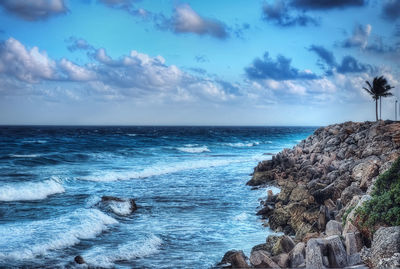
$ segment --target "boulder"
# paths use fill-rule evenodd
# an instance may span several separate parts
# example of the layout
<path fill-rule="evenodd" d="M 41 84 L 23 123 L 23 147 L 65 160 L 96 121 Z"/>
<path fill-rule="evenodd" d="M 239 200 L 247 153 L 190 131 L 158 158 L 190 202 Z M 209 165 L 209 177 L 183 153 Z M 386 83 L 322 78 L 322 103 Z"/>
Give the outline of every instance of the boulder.
<path fill-rule="evenodd" d="M 292 268 L 298 268 L 303 264 L 305 264 L 305 248 L 306 244 L 302 242 L 300 242 L 295 246 L 289 254 L 290 266 Z"/>
<path fill-rule="evenodd" d="M 253 252 L 250 257 L 250 263 L 256 268 L 281 268 L 269 257 L 269 253 L 265 251 L 261 250 L 259 250 Z"/>
<path fill-rule="evenodd" d="M 243 252 L 244 251 L 238 250 L 228 250 L 224 255 L 222 259 L 218 264 L 219 265 L 227 265 L 232 263 L 231 257 L 236 254 L 239 253 L 239 255 L 244 257 L 245 260 L 246 258 L 246 257 Z"/>
<path fill-rule="evenodd" d="M 363 193 L 363 192 L 359 187 L 352 185 L 349 186 L 343 190 L 342 194 L 340 199 L 343 205 L 347 205 L 347 203 L 348 203 L 352 200 L 354 196 L 358 195 L 362 195 Z"/>
<path fill-rule="evenodd" d="M 379 168 L 377 164 L 372 161 L 367 161 L 359 164 L 354 167 L 352 171 L 352 176 L 354 180 L 360 183 L 363 181 L 366 182 L 371 181 L 372 178 L 378 175 L 379 171 Z"/>
<path fill-rule="evenodd" d="M 380 260 L 393 257 L 395 253 L 400 253 L 400 226 L 395 226 L 393 227 L 382 227 L 378 229 L 375 233 L 373 237 L 371 248 L 370 259 L 371 262 L 374 267 L 378 267 Z"/>
<path fill-rule="evenodd" d="M 308 241 L 306 249 L 306 268 L 321 269 L 325 268 L 323 261 L 322 248 L 324 248 L 324 242 L 320 239 L 313 238 Z"/>
<path fill-rule="evenodd" d="M 75 263 L 80 264 L 85 264 L 86 263 L 83 257 L 79 255 L 77 257 L 76 255 L 74 259 Z"/>
<path fill-rule="evenodd" d="M 295 244 L 293 240 L 293 239 L 286 235 L 285 235 L 281 237 L 280 237 L 272 249 L 271 254 L 274 256 L 278 255 L 282 253 L 288 253 L 294 248 Z"/>
<path fill-rule="evenodd" d="M 244 256 L 243 252 L 236 252 L 229 257 L 230 259 L 231 268 L 249 268 L 251 267 L 247 264 L 245 254 Z"/>
<path fill-rule="evenodd" d="M 351 255 L 360 252 L 363 246 L 362 237 L 360 233 L 359 232 L 353 233 L 355 232 L 349 232 L 351 233 L 347 233 L 344 235 L 346 251 L 347 255 Z"/>
<path fill-rule="evenodd" d="M 346 266 L 347 264 L 347 257 L 345 249 L 341 240 L 339 236 L 338 235 L 334 235 L 326 238 L 323 240 L 326 242 L 328 254 L 329 263 L 332 267 L 337 268 L 341 268 Z"/>
<path fill-rule="evenodd" d="M 328 236 L 337 235 L 341 235 L 342 233 L 342 224 L 339 222 L 334 220 L 330 220 L 326 225 L 325 235 L 326 234 Z"/>
<path fill-rule="evenodd" d="M 112 196 L 103 196 L 101 199 L 101 204 L 114 213 L 118 215 L 127 215 L 131 214 L 138 209 L 134 199 L 125 199 Z"/>
<path fill-rule="evenodd" d="M 281 268 L 288 268 L 289 266 L 289 255 L 286 253 L 282 253 L 276 256 L 272 257 L 272 260 Z"/>

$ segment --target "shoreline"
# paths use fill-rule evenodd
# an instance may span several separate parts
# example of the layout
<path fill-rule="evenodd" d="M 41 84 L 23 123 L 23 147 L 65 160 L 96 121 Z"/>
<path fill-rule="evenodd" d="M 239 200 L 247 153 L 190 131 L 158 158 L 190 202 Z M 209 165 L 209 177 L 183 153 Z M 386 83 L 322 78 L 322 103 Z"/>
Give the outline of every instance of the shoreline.
<path fill-rule="evenodd" d="M 219 265 L 229 268 L 248 268 L 252 267 L 279 268 L 306 268 L 343 267 L 360 268 L 392 266 L 400 263 L 400 250 L 396 249 L 388 252 L 376 238 L 369 240 L 362 229 L 356 224 L 356 209 L 362 206 L 369 199 L 377 178 L 391 167 L 392 163 L 400 156 L 400 123 L 391 121 L 380 121 L 376 122 L 348 122 L 318 128 L 314 133 L 291 149 L 284 149 L 269 160 L 262 161 L 254 169 L 251 180 L 246 183 L 253 188 L 268 188 L 268 186 L 277 186 L 281 190 L 279 194 L 269 196 L 260 202 L 262 208 L 256 213 L 265 219 L 273 232 L 284 232 L 283 236 L 268 236 L 264 243 L 254 246 L 248 259 L 240 250 L 227 252 Z M 400 226 L 396 226 L 394 235 L 391 241 L 400 243 Z M 388 234 L 388 229 L 383 227 L 376 234 Z"/>

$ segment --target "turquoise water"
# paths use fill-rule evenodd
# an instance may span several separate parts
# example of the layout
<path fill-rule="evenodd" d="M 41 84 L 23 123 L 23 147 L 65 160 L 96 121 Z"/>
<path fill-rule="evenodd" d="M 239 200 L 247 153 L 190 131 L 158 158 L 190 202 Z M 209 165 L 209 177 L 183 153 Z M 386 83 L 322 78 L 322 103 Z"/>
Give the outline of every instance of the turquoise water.
<path fill-rule="evenodd" d="M 252 246 L 264 242 L 270 230 L 262 226 L 260 221 L 255 215 L 258 199 L 266 195 L 266 189 L 252 190 L 244 184 L 250 179 L 250 174 L 259 161 L 270 157 L 264 153 L 275 153 L 286 147 L 292 147 L 316 129 L 309 127 L 0 127 L 0 266 L 55 267 L 74 267 L 73 257 L 80 255 L 92 266 L 126 268 L 209 268 L 214 266 L 228 249 L 242 249 L 248 254 Z M 139 210 L 129 215 L 123 202 L 111 208 L 99 207 L 99 202 L 104 195 L 135 199 Z"/>

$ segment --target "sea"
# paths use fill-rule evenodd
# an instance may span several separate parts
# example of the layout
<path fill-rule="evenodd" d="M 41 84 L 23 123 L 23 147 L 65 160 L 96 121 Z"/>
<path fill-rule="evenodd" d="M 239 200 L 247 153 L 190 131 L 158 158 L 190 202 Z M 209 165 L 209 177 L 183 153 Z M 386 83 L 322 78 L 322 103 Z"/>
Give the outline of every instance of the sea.
<path fill-rule="evenodd" d="M 268 188 L 277 193 L 279 189 L 272 187 L 253 190 L 246 184 L 258 162 L 267 159 L 284 148 L 290 148 L 314 132 L 317 127 L 214 127 L 88 126 L 0 126 L 0 268 L 86 268 L 74 263 L 74 256 L 81 255 L 89 267 L 100 268 L 214 268 L 228 250 L 241 249 L 249 256 L 252 246 L 262 243 L 272 231 L 266 227 L 256 214 L 260 198 L 266 197 Z M 107 207 L 102 206 L 102 196 L 112 196 L 124 199 L 135 199 L 138 209 L 131 214 L 128 202 L 116 202 Z"/>

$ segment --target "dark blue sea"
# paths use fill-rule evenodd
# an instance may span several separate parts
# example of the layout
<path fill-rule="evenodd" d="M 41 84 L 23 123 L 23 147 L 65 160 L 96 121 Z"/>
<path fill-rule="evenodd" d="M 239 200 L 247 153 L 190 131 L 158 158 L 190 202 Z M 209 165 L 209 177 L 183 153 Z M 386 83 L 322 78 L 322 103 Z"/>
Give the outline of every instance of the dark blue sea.
<path fill-rule="evenodd" d="M 292 147 L 317 129 L 313 127 L 41 127 L 2 127 L 0 129 L 0 267 L 23 267 L 74 268 L 74 256 L 81 255 L 90 266 L 121 268 L 209 268 L 218 263 L 226 251 L 232 249 L 243 249 L 248 255 L 253 245 L 264 243 L 266 236 L 272 232 L 264 226 L 255 214 L 259 197 L 266 197 L 266 189 L 254 190 L 245 185 L 258 162 L 287 147 Z M 129 203 L 116 203 L 107 208 L 100 206 L 101 197 L 105 195 L 135 199 L 139 210 L 129 215 Z"/>

